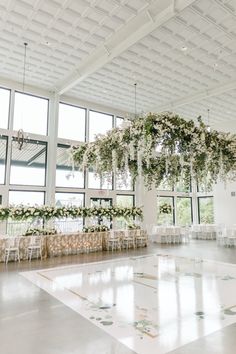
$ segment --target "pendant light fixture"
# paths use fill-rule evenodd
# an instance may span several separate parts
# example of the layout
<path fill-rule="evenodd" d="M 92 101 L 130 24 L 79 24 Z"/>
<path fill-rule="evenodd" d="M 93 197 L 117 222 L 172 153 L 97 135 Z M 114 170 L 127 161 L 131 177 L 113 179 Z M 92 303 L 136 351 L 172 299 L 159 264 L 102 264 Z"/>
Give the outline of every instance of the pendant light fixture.
<path fill-rule="evenodd" d="M 24 45 L 24 53 L 23 70 L 22 88 L 22 92 L 24 93 L 25 89 L 25 81 L 26 63 L 26 55 L 28 43 L 25 42 Z M 23 129 L 19 129 L 17 135 L 18 150 L 22 150 L 24 143 L 24 133 Z"/>
<path fill-rule="evenodd" d="M 136 119 L 137 115 L 137 105 L 136 107 L 137 99 L 137 83 L 134 83 L 134 116 Z"/>
<path fill-rule="evenodd" d="M 210 120 L 210 110 L 208 107 L 207 112 L 207 131 L 210 132 L 211 131 Z"/>

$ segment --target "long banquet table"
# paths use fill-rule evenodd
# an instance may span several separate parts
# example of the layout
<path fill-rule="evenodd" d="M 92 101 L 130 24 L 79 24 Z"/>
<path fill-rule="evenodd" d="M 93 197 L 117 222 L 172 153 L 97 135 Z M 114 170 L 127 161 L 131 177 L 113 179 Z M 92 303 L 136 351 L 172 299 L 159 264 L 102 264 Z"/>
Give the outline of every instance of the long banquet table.
<path fill-rule="evenodd" d="M 42 240 L 42 252 L 44 258 L 58 256 L 68 255 L 91 252 L 99 251 L 108 249 L 108 240 L 111 233 L 122 240 L 127 235 L 134 237 L 134 238 L 142 236 L 146 239 L 146 242 L 144 242 L 143 246 L 147 245 L 147 235 L 146 231 L 142 230 L 112 230 L 114 231 L 100 232 L 94 232 L 86 233 L 80 232 L 67 234 L 43 235 L 41 236 Z M 27 260 L 27 251 L 30 241 L 31 236 L 19 236 L 20 238 L 19 248 L 20 252 L 20 260 Z M 2 235 L 0 238 L 0 262 L 4 262 L 5 249 L 7 237 Z"/>

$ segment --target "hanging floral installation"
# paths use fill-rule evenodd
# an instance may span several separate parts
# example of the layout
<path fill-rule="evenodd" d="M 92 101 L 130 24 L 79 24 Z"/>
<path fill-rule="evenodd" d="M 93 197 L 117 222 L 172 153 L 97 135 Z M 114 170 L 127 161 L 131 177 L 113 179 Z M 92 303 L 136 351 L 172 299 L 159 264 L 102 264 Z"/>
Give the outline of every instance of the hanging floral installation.
<path fill-rule="evenodd" d="M 214 130 L 209 131 L 209 127 L 204 124 L 199 116 L 197 125 L 193 120 L 186 121 L 174 113 L 149 114 L 126 123 L 124 128 L 115 128 L 103 136 L 98 136 L 94 142 L 84 143 L 71 149 L 73 163 L 83 170 L 91 167 L 100 178 L 106 178 L 112 171 L 125 181 L 130 173 L 134 182 L 139 175 L 143 177 L 145 185 L 149 188 L 154 186 L 158 187 L 163 180 L 172 185 L 178 182 L 188 185 L 191 179 L 195 179 L 197 183 L 201 183 L 205 185 L 211 185 L 219 179 L 224 181 L 234 179 L 236 170 L 236 161 L 235 157 L 236 147 L 236 139 L 235 135 Z"/>

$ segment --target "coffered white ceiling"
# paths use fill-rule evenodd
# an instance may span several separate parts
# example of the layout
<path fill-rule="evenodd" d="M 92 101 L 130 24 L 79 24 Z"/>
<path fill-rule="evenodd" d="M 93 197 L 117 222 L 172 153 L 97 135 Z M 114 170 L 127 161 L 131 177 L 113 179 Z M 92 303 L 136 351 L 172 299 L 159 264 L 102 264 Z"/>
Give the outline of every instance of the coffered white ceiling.
<path fill-rule="evenodd" d="M 188 118 L 194 118 L 201 115 L 207 119 L 207 110 L 210 109 L 210 123 L 218 128 L 236 126 L 236 0 L 63 0 L 0 0 L 0 77 L 22 82 L 24 42 L 28 43 L 26 82 L 34 86 L 60 92 L 81 99 L 98 103 L 132 113 L 134 109 L 134 83 L 137 82 L 137 111 L 150 111 L 173 110 Z"/>

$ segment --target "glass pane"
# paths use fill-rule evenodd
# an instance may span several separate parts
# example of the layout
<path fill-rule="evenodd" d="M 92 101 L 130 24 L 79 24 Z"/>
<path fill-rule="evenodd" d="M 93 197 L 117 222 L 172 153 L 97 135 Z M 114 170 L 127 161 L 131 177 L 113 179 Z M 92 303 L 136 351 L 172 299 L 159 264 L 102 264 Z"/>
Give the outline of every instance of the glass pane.
<path fill-rule="evenodd" d="M 213 191 L 212 186 L 213 185 L 209 185 L 199 184 L 198 182 L 197 187 L 197 191 L 201 193 L 209 193 Z"/>
<path fill-rule="evenodd" d="M 84 188 L 84 175 L 85 174 L 80 171 L 79 172 L 77 167 L 75 167 L 73 171 L 71 166 L 69 152 L 69 148 L 68 146 L 60 145 L 60 143 L 57 147 L 57 153 L 56 174 L 56 186 L 59 187 L 67 187 Z"/>
<path fill-rule="evenodd" d="M 134 205 L 134 196 L 132 195 L 117 195 L 116 198 L 116 205 L 122 207 L 133 207 Z M 134 219 L 131 217 L 119 217 L 115 219 L 116 229 L 126 229 L 128 224 L 132 224 L 134 223 Z"/>
<path fill-rule="evenodd" d="M 1 136 L 0 137 L 0 184 L 4 184 L 5 182 L 5 175 L 6 161 L 6 157 L 7 141 L 7 137 Z"/>
<path fill-rule="evenodd" d="M 185 197 L 177 197 L 177 224 L 181 226 L 191 225 L 192 223 L 192 207 L 191 198 Z"/>
<path fill-rule="evenodd" d="M 12 205 L 21 205 L 19 204 L 25 205 L 29 205 L 31 206 L 35 205 L 39 205 L 39 206 L 44 204 L 44 192 L 26 191 L 9 191 L 9 204 Z"/>
<path fill-rule="evenodd" d="M 111 190 L 112 188 L 112 175 L 106 176 L 105 175 L 102 179 L 93 172 L 89 171 L 88 174 L 88 188 L 95 189 L 107 189 Z"/>
<path fill-rule="evenodd" d="M 113 125 L 113 116 L 97 112 L 91 111 L 89 111 L 89 141 L 93 141 L 95 140 L 95 136 L 99 134 L 106 134 L 107 131 L 112 129 Z"/>
<path fill-rule="evenodd" d="M 110 198 L 91 198 L 90 201 L 91 207 L 104 207 L 104 208 L 112 206 L 112 199 Z"/>
<path fill-rule="evenodd" d="M 9 205 L 13 205 L 36 206 L 40 206 L 44 204 L 44 199 L 45 195 L 44 192 L 28 191 L 9 191 Z M 36 219 L 28 219 L 24 221 L 22 221 L 12 220 L 8 219 L 7 226 L 7 234 L 10 235 L 14 235 L 18 236 L 24 234 L 28 228 L 32 228 L 36 227 L 38 228 L 42 228 L 42 219 L 34 220 Z"/>
<path fill-rule="evenodd" d="M 120 175 L 117 174 L 116 177 L 116 189 L 119 190 L 133 190 L 134 188 L 132 181 L 131 175 L 128 173 L 125 177 L 125 178 Z"/>
<path fill-rule="evenodd" d="M 180 182 L 178 183 L 177 183 L 176 187 L 176 191 L 179 192 L 183 192 L 187 193 L 191 192 L 191 184 L 185 185 L 183 185 L 185 184 Z"/>
<path fill-rule="evenodd" d="M 45 186 L 46 159 L 47 145 L 46 143 L 33 140 L 24 141 L 24 143 L 20 151 L 18 142 L 15 137 L 12 142 L 12 150 L 11 163 L 10 184 L 29 185 L 34 185 Z"/>
<path fill-rule="evenodd" d="M 134 205 L 134 196 L 132 195 L 117 195 L 116 198 L 116 205 L 123 207 L 133 207 Z"/>
<path fill-rule="evenodd" d="M 60 192 L 62 193 L 57 192 L 55 195 L 55 204 L 57 207 L 66 206 L 71 206 L 82 207 L 84 204 L 84 194 L 82 193 L 66 193 Z"/>
<path fill-rule="evenodd" d="M 8 127 L 9 108 L 10 102 L 10 90 L 0 88 L 0 99 L 1 115 L 0 124 L 0 128 L 7 129 Z"/>
<path fill-rule="evenodd" d="M 213 201 L 213 197 L 200 197 L 198 198 L 199 208 L 199 223 L 202 224 L 210 224 L 214 223 L 214 214 Z"/>
<path fill-rule="evenodd" d="M 58 207 L 67 206 L 71 206 L 80 207 L 84 206 L 84 194 L 82 193 L 61 193 L 57 192 L 55 195 L 55 205 Z M 54 222 L 55 227 L 59 232 L 66 233 L 81 231 L 83 227 L 83 219 L 84 218 L 80 217 L 75 219 L 70 218 L 66 218 L 56 219 Z"/>
<path fill-rule="evenodd" d="M 158 196 L 157 199 L 157 224 L 160 225 L 173 225 L 174 223 L 174 201 L 173 197 L 162 196 Z"/>
<path fill-rule="evenodd" d="M 118 117 L 116 117 L 116 127 L 121 127 L 121 126 L 124 122 L 124 118 Z"/>
<path fill-rule="evenodd" d="M 172 186 L 166 181 L 162 181 L 159 186 L 158 189 L 158 190 L 163 191 L 173 191 L 173 186 Z"/>
<path fill-rule="evenodd" d="M 112 198 L 90 198 L 90 203 L 91 207 L 102 207 L 106 208 L 112 206 Z M 112 222 L 112 218 L 103 217 L 99 216 L 100 217 L 90 217 L 88 221 L 90 225 L 97 225 L 97 224 L 101 225 L 105 225 L 109 228 L 111 228 Z"/>
<path fill-rule="evenodd" d="M 58 133 L 58 137 L 68 139 L 80 141 L 85 141 L 85 122 L 86 110 L 79 107 L 74 106 L 62 103 L 60 103 L 59 106 L 59 112 Z"/>
<path fill-rule="evenodd" d="M 17 92 L 15 93 L 14 114 L 14 118 L 13 129 L 15 130 L 24 129 L 22 130 L 30 133 L 46 135 L 47 133 L 48 104 L 48 100 L 34 96 L 29 95 Z"/>

